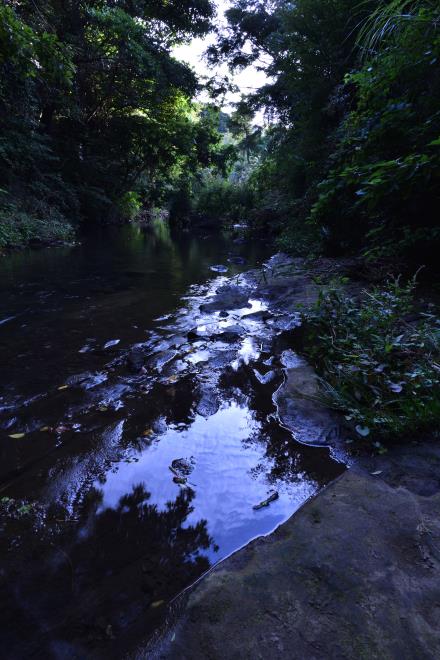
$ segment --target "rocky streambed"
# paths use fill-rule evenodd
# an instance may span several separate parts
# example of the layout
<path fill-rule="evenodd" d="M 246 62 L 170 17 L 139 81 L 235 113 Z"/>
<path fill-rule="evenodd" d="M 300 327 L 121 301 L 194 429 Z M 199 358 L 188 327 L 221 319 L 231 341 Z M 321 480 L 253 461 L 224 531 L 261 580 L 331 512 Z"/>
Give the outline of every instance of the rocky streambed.
<path fill-rule="evenodd" d="M 285 368 L 284 382 L 274 394 L 280 421 L 296 439 L 309 444 L 328 444 L 349 468 L 327 486 L 315 494 L 287 521 L 271 534 L 258 538 L 214 568 L 200 581 L 173 601 L 167 623 L 146 646 L 140 647 L 134 657 L 203 660 L 314 658 L 435 659 L 440 653 L 440 448 L 430 441 L 415 437 L 412 443 L 393 448 L 384 456 L 358 455 L 350 459 L 344 451 L 344 427 L 337 415 L 316 404 L 317 381 L 311 367 L 291 350 L 280 356 Z M 287 261 L 279 257 L 272 261 L 275 267 L 258 290 L 269 302 L 270 309 L 289 313 L 290 320 L 294 319 L 296 304 L 309 305 L 316 297 L 316 288 L 299 261 L 295 261 L 293 274 Z M 338 269 L 342 264 L 327 264 Z"/>
<path fill-rule="evenodd" d="M 4 614 L 1 639 L 7 657 L 119 657 L 144 644 L 167 620 L 175 598 L 218 562 L 256 538 L 272 532 L 292 515 L 304 502 L 345 470 L 346 454 L 338 422 L 325 410 L 307 410 L 291 385 L 314 388 L 314 375 L 291 348 L 291 334 L 299 324 L 297 301 L 315 297 L 315 288 L 301 270 L 301 265 L 279 257 L 254 270 L 228 267 L 228 274 L 217 269 L 207 282 L 191 286 L 172 311 L 156 317 L 144 340 L 132 342 L 129 337 L 143 330 L 132 325 L 135 313 L 121 294 L 126 316 L 116 304 L 120 327 L 130 324 L 131 332 L 99 339 L 95 333 L 78 328 L 74 363 L 87 367 L 66 372 L 58 361 L 58 376 L 51 386 L 40 387 L 40 373 L 23 394 L 14 388 L 2 394 L 0 415 L 2 464 L 1 505 L 2 603 Z M 75 300 L 83 319 L 88 310 Z M 62 318 L 73 319 L 70 307 Z"/>
<path fill-rule="evenodd" d="M 301 331 L 299 309 L 315 302 L 319 290 L 304 262 L 277 255 L 258 268 L 214 263 L 209 280 L 189 287 L 171 310 L 156 316 L 145 333 L 139 320 L 139 296 L 144 296 L 146 281 L 136 278 L 129 295 L 111 295 L 107 329 L 102 327 L 101 297 L 97 306 L 100 332 L 75 328 L 75 358 L 69 357 L 70 370 L 64 370 L 57 361 L 58 379 L 42 388 L 38 375 L 31 391 L 2 393 L 0 415 L 2 465 L 1 522 L 2 646 L 6 657 L 106 657 L 221 658 L 434 657 L 438 649 L 438 530 L 439 453 L 429 445 L 383 458 L 353 460 L 347 452 L 346 432 L 340 418 L 315 400 L 318 384 L 314 371 L 294 350 Z M 322 262 L 320 268 L 344 272 L 343 264 Z M 75 314 L 87 319 L 87 307 L 75 302 Z M 122 333 L 109 333 L 115 313 Z M 71 307 L 62 313 L 69 324 L 74 319 Z"/>

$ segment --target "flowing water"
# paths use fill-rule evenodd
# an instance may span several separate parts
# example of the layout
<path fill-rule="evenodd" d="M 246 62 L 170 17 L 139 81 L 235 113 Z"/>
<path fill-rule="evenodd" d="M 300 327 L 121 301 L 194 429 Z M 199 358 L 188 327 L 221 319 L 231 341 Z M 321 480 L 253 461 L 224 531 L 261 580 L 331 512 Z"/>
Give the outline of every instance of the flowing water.
<path fill-rule="evenodd" d="M 0 261 L 0 502 L 2 617 L 0 639 L 3 657 L 83 658 L 120 656 L 145 639 L 164 621 L 168 603 L 214 564 L 258 535 L 270 533 L 309 497 L 343 470 L 325 449 L 301 445 L 279 424 L 272 396 L 283 380 L 283 370 L 272 351 L 275 329 L 264 321 L 265 302 L 255 298 L 226 310 L 208 308 L 217 287 L 239 281 L 240 273 L 261 263 L 268 256 L 260 244 L 243 245 L 227 236 L 181 236 L 175 241 L 163 223 L 148 230 L 126 228 L 92 234 L 76 247 L 54 248 L 11 255 Z"/>

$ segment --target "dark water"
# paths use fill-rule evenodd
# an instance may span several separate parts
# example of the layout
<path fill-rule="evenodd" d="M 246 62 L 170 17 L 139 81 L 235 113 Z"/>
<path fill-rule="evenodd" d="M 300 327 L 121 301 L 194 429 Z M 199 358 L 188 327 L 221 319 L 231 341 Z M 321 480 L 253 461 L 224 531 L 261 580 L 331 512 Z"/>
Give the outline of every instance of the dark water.
<path fill-rule="evenodd" d="M 11 255 L 0 261 L 0 470 L 2 657 L 120 657 L 147 638 L 163 620 L 167 603 L 211 566 L 258 535 L 269 533 L 342 469 L 323 449 L 300 446 L 278 423 L 272 397 L 284 374 L 271 353 L 275 331 L 259 320 L 246 319 L 245 315 L 265 308 L 262 300 L 250 300 L 251 307 L 233 310 L 226 314 L 200 312 L 200 306 L 217 287 L 267 258 L 263 245 L 236 245 L 228 235 L 172 238 L 165 224 L 150 230 L 124 228 L 90 236 L 79 246 Z M 252 508 L 276 491 L 279 499 L 259 510 Z M 221 275 L 210 270 L 213 264 L 227 264 L 228 272 Z"/>

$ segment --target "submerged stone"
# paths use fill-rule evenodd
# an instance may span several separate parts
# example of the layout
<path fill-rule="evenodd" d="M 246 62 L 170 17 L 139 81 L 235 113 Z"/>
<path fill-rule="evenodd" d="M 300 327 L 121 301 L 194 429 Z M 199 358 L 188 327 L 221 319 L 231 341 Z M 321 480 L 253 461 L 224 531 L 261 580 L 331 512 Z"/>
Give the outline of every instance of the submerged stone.
<path fill-rule="evenodd" d="M 222 286 L 217 289 L 216 294 L 205 303 L 200 306 L 200 310 L 203 312 L 223 311 L 248 307 L 252 307 L 249 302 L 250 293 L 250 289 L 241 286 L 228 284 Z"/>

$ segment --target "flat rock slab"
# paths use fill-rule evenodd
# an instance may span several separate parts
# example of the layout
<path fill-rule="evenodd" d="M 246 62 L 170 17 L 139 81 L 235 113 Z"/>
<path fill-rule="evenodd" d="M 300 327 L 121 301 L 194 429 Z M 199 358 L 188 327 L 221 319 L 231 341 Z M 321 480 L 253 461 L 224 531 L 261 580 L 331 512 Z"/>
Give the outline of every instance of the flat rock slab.
<path fill-rule="evenodd" d="M 236 285 L 227 284 L 222 286 L 217 289 L 215 295 L 207 299 L 207 302 L 200 305 L 200 310 L 203 312 L 208 312 L 223 311 L 242 308 L 251 307 L 249 303 L 250 292 L 249 288 Z"/>
<path fill-rule="evenodd" d="M 144 650 L 138 657 L 190 660 L 297 659 L 315 660 L 340 659 L 420 660 L 440 658 L 440 492 L 431 485 L 428 496 L 419 494 L 416 488 L 408 489 L 398 476 L 402 458 L 388 464 L 387 481 L 360 468 L 349 469 L 270 536 L 258 539 L 219 565 L 182 600 L 177 621 L 155 647 Z M 420 474 L 420 462 L 439 468 L 439 455 L 429 454 L 417 458 L 417 474 Z"/>
<path fill-rule="evenodd" d="M 340 416 L 332 411 L 321 402 L 322 397 L 316 372 L 305 360 L 292 353 L 293 357 L 292 363 L 286 363 L 285 374 L 285 380 L 275 394 L 274 398 L 280 420 L 284 426 L 290 430 L 297 441 L 308 444 L 322 446 L 329 445 L 337 448 L 343 440 Z"/>

